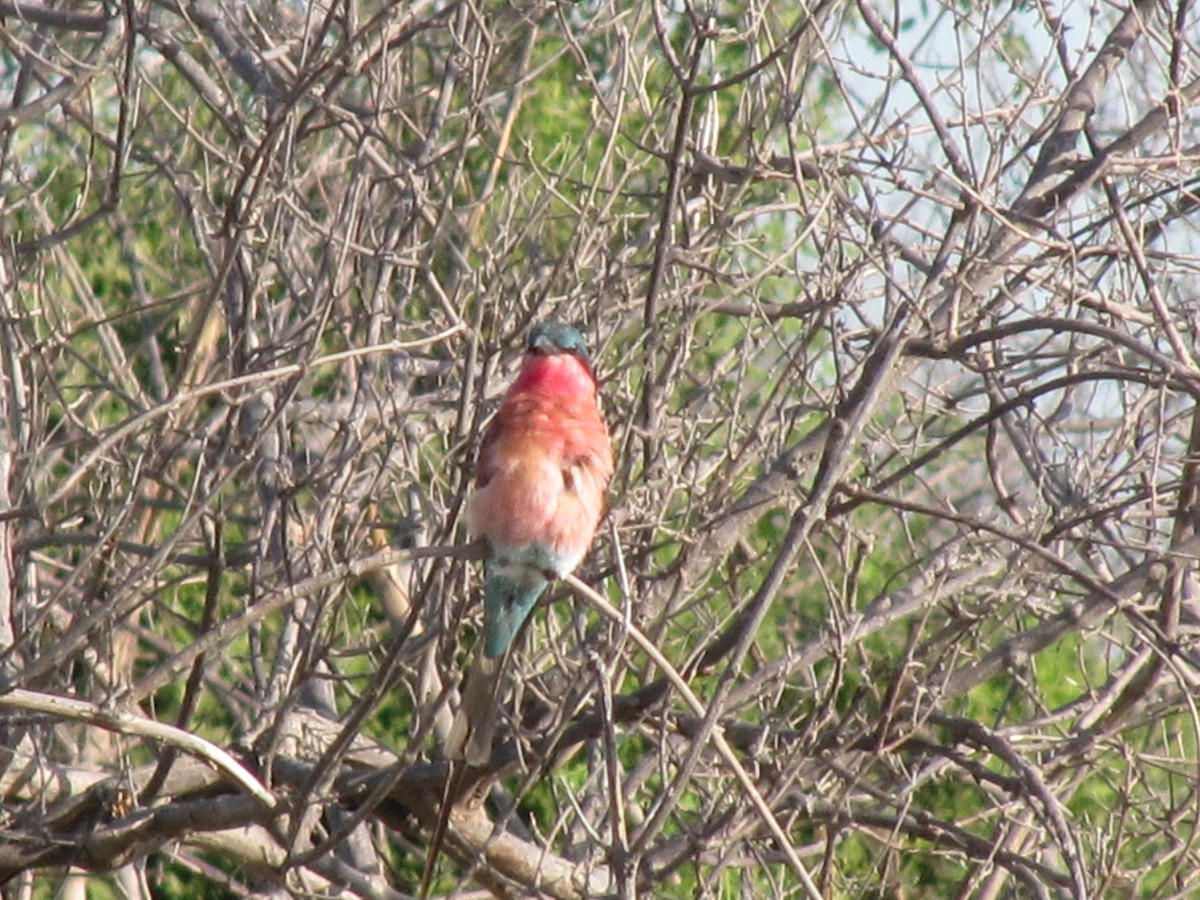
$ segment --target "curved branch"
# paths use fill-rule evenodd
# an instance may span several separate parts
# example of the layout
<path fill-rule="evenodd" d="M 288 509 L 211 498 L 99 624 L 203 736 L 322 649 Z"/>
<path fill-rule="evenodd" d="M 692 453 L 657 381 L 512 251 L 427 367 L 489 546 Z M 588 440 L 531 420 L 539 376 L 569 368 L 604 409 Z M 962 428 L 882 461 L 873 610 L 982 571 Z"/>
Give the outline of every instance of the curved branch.
<path fill-rule="evenodd" d="M 225 750 L 194 734 L 138 714 L 111 707 L 106 708 L 78 698 L 54 695 L 18 688 L 0 694 L 0 709 L 12 709 L 45 714 L 57 719 L 77 721 L 117 733 L 149 738 L 208 761 L 270 810 L 277 806 L 277 798 L 237 760 Z"/>

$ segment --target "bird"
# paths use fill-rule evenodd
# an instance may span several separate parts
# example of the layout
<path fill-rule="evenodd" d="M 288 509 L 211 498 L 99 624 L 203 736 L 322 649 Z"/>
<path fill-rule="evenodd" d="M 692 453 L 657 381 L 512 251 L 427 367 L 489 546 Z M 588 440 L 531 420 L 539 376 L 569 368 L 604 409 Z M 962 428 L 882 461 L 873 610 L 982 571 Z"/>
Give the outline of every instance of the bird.
<path fill-rule="evenodd" d="M 474 489 L 467 502 L 466 515 L 469 534 L 486 545 L 483 597 L 483 630 L 462 695 L 462 701 L 444 743 L 447 757 L 474 767 L 485 766 L 490 759 L 497 713 L 504 687 L 504 672 L 518 635 L 550 582 L 574 572 L 585 556 L 606 509 L 606 488 L 615 468 L 612 445 L 598 402 L 598 386 L 584 337 L 574 326 L 544 320 L 529 331 L 522 367 L 485 430 L 478 455 Z"/>
<path fill-rule="evenodd" d="M 482 768 L 489 762 L 507 662 L 524 625 L 550 582 L 573 572 L 587 553 L 606 508 L 605 493 L 614 470 L 612 444 L 598 404 L 598 387 L 585 339 L 575 327 L 547 320 L 530 329 L 522 367 L 485 430 L 479 450 L 474 490 L 467 500 L 466 516 L 469 534 L 486 545 L 483 597 L 484 613 L 483 630 L 445 745 L 449 768 L 417 896 L 427 898 L 453 807 L 469 768 Z"/>

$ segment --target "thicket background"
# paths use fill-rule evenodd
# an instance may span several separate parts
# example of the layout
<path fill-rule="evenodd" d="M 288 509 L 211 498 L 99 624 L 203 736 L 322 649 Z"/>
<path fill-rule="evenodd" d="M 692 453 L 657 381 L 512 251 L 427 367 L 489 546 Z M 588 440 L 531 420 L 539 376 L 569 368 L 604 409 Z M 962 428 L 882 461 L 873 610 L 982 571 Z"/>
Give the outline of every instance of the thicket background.
<path fill-rule="evenodd" d="M 414 892 L 447 769 L 437 753 L 478 619 L 478 569 L 459 522 L 476 444 L 533 322 L 553 317 L 579 324 L 592 342 L 619 462 L 605 528 L 578 583 L 555 589 L 528 631 L 505 739 L 453 818 L 436 894 L 565 897 L 1184 896 L 1200 892 L 1197 554 L 1200 549 L 1200 234 L 1200 17 L 1187 0 L 1126 2 L 551 2 L 33 2 L 2 0 L 0 35 L 0 876 L 10 897 L 401 896 Z"/>

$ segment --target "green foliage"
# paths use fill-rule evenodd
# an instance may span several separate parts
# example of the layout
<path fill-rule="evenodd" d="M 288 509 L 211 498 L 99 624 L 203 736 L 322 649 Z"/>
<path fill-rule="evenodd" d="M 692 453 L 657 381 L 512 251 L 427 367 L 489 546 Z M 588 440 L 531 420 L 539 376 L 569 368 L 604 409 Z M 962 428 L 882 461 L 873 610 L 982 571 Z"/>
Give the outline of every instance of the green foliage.
<path fill-rule="evenodd" d="M 195 900 L 226 900 L 231 893 L 217 880 L 208 875 L 195 871 L 180 863 L 165 857 L 156 861 L 153 876 L 155 888 L 162 896 L 195 898 Z M 223 868 L 220 857 L 215 855 L 207 861 L 219 871 Z M 231 876 L 236 877 L 237 873 L 229 872 Z M 91 897 L 89 884 L 89 900 Z"/>

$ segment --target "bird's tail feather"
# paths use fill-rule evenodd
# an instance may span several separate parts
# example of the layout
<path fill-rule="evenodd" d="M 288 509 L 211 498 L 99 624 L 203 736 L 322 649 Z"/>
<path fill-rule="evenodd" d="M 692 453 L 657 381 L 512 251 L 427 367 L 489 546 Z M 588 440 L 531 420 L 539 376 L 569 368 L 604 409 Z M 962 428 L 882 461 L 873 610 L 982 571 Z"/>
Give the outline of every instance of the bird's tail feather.
<path fill-rule="evenodd" d="M 479 652 L 467 677 L 462 700 L 446 739 L 446 755 L 452 760 L 464 758 L 469 766 L 479 767 L 486 765 L 490 759 L 502 685 L 502 676 L 508 653 L 495 658 Z"/>

